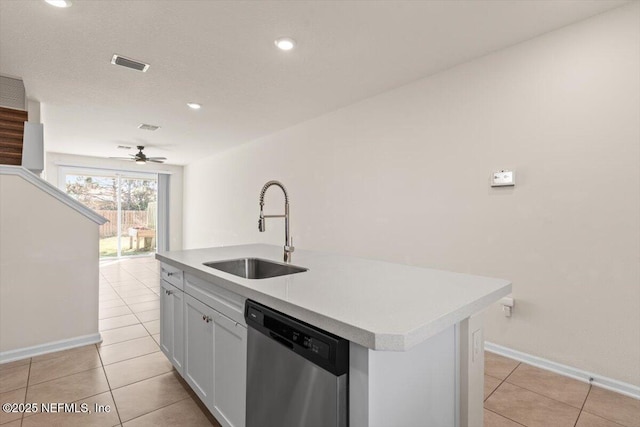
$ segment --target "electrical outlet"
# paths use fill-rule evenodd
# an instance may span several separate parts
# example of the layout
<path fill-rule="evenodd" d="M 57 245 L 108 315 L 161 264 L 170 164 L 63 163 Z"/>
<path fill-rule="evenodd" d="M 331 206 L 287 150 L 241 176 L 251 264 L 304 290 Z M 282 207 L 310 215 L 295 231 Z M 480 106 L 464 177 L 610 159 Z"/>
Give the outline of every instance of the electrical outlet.
<path fill-rule="evenodd" d="M 504 186 L 515 186 L 515 172 L 507 170 L 502 170 L 493 173 L 491 177 L 491 187 Z"/>
<path fill-rule="evenodd" d="M 483 351 L 483 347 L 482 330 L 478 329 L 472 333 L 472 362 L 475 362 L 479 358 L 482 351 Z"/>
<path fill-rule="evenodd" d="M 502 305 L 502 309 L 505 316 L 506 317 L 511 317 L 513 308 L 515 304 L 515 302 L 514 298 L 510 297 L 505 297 L 500 300 L 500 304 Z"/>

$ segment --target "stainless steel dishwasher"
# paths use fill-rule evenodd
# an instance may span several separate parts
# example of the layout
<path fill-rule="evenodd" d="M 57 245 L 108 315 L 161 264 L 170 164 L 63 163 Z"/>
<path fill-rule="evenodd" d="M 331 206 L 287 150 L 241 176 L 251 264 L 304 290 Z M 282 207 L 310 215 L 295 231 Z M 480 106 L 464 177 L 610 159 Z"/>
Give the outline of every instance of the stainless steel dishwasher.
<path fill-rule="evenodd" d="M 247 300 L 245 307 L 245 317 L 248 326 L 246 427 L 346 427 L 348 423 L 348 385 L 349 341 L 319 329 L 252 301 Z"/>

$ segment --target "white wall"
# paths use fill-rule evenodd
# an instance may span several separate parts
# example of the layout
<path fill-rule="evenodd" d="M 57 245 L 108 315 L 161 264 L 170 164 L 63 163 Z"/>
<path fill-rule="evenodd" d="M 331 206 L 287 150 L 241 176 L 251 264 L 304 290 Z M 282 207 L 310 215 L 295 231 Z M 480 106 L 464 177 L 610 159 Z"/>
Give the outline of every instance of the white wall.
<path fill-rule="evenodd" d="M 127 170 L 135 172 L 161 172 L 170 173 L 170 208 L 169 219 L 170 235 L 169 242 L 171 250 L 182 250 L 183 213 L 183 166 L 147 163 L 143 165 L 111 159 L 86 156 L 80 156 L 60 153 L 46 152 L 44 178 L 53 185 L 58 186 L 60 165 L 119 170 Z M 45 144 L 46 142 L 46 123 L 45 125 Z"/>
<path fill-rule="evenodd" d="M 459 66 L 185 167 L 184 241 L 187 248 L 254 242 L 283 243 L 282 224 L 276 220 L 267 223 L 268 233 L 257 232 L 259 190 L 268 179 L 281 179 L 290 191 L 293 243 L 303 249 L 317 249 L 513 280 L 516 306 L 512 319 L 504 318 L 496 305 L 486 316 L 486 340 L 508 347 L 640 386 L 640 57 L 640 4 L 634 3 Z M 518 172 L 516 188 L 489 188 L 490 172 L 509 167 Z M 274 188 L 267 193 L 266 213 L 281 213 L 283 200 Z"/>
<path fill-rule="evenodd" d="M 31 347 L 38 347 L 34 352 L 49 351 L 72 345 L 98 341 L 98 225 L 84 216 L 18 176 L 0 174 L 0 358 L 32 355 L 28 353 L 15 353 Z M 51 348 L 46 346 L 59 341 L 67 342 Z"/>

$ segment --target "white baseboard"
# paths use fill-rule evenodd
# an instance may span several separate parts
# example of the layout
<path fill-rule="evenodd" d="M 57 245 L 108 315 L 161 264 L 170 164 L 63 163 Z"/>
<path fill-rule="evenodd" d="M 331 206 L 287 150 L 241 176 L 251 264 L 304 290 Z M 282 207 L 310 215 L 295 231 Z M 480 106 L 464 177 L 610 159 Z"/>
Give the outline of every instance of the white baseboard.
<path fill-rule="evenodd" d="M 587 383 L 637 399 L 640 399 L 640 387 L 600 375 L 562 364 L 515 350 L 486 341 L 484 347 L 486 351 L 504 356 L 543 369 Z"/>
<path fill-rule="evenodd" d="M 102 341 L 101 335 L 97 333 L 59 341 L 51 342 L 35 346 L 0 352 L 0 364 L 35 356 L 83 346 L 98 343 Z"/>

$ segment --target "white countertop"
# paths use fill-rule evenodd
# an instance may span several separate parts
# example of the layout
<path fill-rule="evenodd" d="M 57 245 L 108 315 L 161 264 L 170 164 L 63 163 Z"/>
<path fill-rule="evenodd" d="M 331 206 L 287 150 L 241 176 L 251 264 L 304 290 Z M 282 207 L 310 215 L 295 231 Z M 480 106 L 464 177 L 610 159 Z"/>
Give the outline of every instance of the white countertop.
<path fill-rule="evenodd" d="M 404 351 L 485 308 L 511 292 L 511 283 L 505 280 L 396 264 L 322 252 L 297 250 L 293 253 L 292 264 L 307 268 L 306 272 L 259 280 L 246 279 L 205 266 L 205 262 L 252 257 L 282 262 L 283 248 L 275 245 L 254 244 L 158 253 L 155 258 L 191 274 L 349 340 L 374 350 Z"/>

